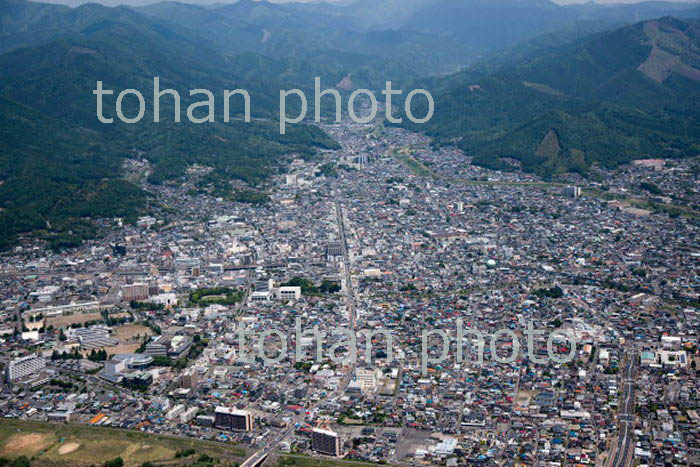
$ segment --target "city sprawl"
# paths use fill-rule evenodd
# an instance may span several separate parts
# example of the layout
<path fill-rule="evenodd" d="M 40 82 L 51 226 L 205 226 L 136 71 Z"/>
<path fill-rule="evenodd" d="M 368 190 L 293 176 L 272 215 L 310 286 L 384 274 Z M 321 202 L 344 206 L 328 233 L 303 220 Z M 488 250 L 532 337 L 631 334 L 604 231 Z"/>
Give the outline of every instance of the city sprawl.
<path fill-rule="evenodd" d="M 547 181 L 522 171 L 498 172 L 471 165 L 469 156 L 451 146 L 432 147 L 428 137 L 401 129 L 347 122 L 322 127 L 343 148 L 306 158 L 292 155 L 287 170 L 271 177 L 248 203 L 230 201 L 202 183 L 213 169 L 202 165 L 189 166 L 186 177 L 156 186 L 145 181 L 153 167 L 138 155 L 125 161 L 126 176 L 149 192 L 155 203 L 151 214 L 137 220 L 99 219 L 99 238 L 62 253 L 53 253 L 37 236 L 28 236 L 2 259 L 0 328 L 4 374 L 0 411 L 6 419 L 100 426 L 215 441 L 239 450 L 221 461 L 252 466 L 305 454 L 330 462 L 340 458 L 397 465 L 683 465 L 700 463 L 699 334 L 700 213 L 688 207 L 700 204 L 699 159 L 637 161 L 614 170 L 593 169 L 587 179 L 571 173 Z M 458 340 L 457 321 L 484 334 L 482 362 L 467 350 L 478 347 L 472 334 Z M 40 462 L 60 458 L 60 446 L 49 444 L 32 453 Z M 539 330 L 528 349 L 527 325 Z M 380 331 L 367 343 L 367 331 Z M 298 321 L 307 333 L 297 334 Z"/>

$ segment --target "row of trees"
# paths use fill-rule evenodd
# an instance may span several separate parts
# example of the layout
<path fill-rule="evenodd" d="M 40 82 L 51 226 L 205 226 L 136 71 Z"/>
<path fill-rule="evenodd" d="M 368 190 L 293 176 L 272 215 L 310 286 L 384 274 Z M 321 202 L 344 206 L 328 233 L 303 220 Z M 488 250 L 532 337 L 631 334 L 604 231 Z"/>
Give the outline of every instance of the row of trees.
<path fill-rule="evenodd" d="M 320 286 L 317 287 L 311 280 L 301 277 L 296 277 L 282 284 L 282 286 L 296 286 L 301 287 L 301 292 L 305 295 L 330 294 L 339 292 L 341 289 L 340 285 L 336 282 L 327 280 L 323 280 Z"/>

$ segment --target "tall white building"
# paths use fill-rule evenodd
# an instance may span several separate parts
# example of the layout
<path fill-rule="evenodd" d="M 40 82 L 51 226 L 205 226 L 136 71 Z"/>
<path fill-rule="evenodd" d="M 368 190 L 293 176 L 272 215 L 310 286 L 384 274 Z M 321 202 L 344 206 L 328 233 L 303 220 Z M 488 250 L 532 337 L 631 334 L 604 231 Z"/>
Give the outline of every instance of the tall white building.
<path fill-rule="evenodd" d="M 7 365 L 5 371 L 5 377 L 6 381 L 11 382 L 21 379 L 30 375 L 33 375 L 45 368 L 46 364 L 44 359 L 38 354 L 33 354 L 11 360 Z"/>

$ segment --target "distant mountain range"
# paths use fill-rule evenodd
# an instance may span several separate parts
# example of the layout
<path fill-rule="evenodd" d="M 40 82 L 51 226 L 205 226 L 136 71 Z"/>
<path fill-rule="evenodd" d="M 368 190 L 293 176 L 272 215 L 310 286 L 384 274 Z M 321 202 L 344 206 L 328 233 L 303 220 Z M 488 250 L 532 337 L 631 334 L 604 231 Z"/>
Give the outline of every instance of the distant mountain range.
<path fill-rule="evenodd" d="M 538 51 L 494 71 L 471 70 L 448 78 L 429 80 L 421 85 L 434 90 L 438 111 L 428 125 L 428 131 L 439 142 L 455 141 L 480 164 L 494 169 L 508 169 L 514 159 L 526 169 L 548 176 L 554 173 L 573 170 L 585 173 L 592 163 L 608 167 L 646 156 L 661 157 L 678 157 L 700 154 L 700 22 L 667 17 L 634 24 L 612 31 L 588 36 L 563 46 Z"/>
<path fill-rule="evenodd" d="M 431 133 L 437 144 L 455 140 L 482 165 L 509 169 L 514 161 L 545 176 L 564 170 L 585 171 L 593 163 L 609 166 L 643 154 L 678 156 L 698 150 L 697 24 L 699 5 L 654 2 L 632 5 L 603 6 L 592 4 L 563 6 L 544 0 L 359 0 L 353 3 L 275 4 L 245 0 L 233 4 L 202 6 L 167 1 L 136 8 L 88 4 L 77 8 L 15 0 L 0 0 L 0 117 L 3 135 L 0 158 L 0 247 L 10 246 L 18 233 L 38 230 L 59 247 L 74 244 L 92 232 L 87 218 L 103 216 L 136 216 L 146 206 L 147 194 L 120 177 L 123 158 L 143 156 L 153 164 L 152 183 L 164 183 L 183 175 L 189 164 L 200 163 L 215 167 L 220 180 L 234 178 L 257 184 L 283 168 L 285 154 L 294 153 L 310 158 L 317 149 L 338 147 L 315 126 L 295 125 L 282 137 L 274 123 L 261 120 L 200 125 L 172 122 L 172 100 L 164 98 L 161 123 L 101 124 L 96 117 L 93 90 L 98 79 L 109 89 L 138 88 L 148 94 L 154 76 L 181 94 L 183 112 L 190 101 L 189 89 L 206 88 L 219 95 L 225 89 L 244 88 L 251 92 L 253 117 L 277 119 L 279 89 L 301 88 L 311 97 L 314 77 L 320 77 L 325 88 L 343 83 L 343 94 L 360 87 L 378 90 L 390 79 L 395 87 L 427 87 L 436 97 L 436 113 L 431 123 L 414 129 Z M 125 113 L 135 114 L 134 101 L 125 102 Z M 33 188 L 37 182 L 47 188 L 40 193 Z"/>

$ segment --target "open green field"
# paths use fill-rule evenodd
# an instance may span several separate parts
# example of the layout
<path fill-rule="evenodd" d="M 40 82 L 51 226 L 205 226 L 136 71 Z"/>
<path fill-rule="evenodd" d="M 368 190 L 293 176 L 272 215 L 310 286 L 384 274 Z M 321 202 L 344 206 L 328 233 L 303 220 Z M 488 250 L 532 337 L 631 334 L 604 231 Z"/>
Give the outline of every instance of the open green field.
<path fill-rule="evenodd" d="M 407 147 L 400 150 L 394 150 L 391 155 L 399 162 L 407 167 L 414 175 L 419 176 L 437 178 L 437 175 L 429 168 L 410 154 L 410 151 Z"/>
<path fill-rule="evenodd" d="M 168 436 L 149 434 L 137 431 L 69 424 L 52 424 L 41 422 L 1 419 L 0 424 L 0 458 L 11 460 L 23 455 L 33 461 L 31 465 L 44 466 L 98 466 L 117 457 L 122 457 L 125 466 L 139 466 L 147 462 L 171 465 L 193 465 L 202 453 L 219 460 L 220 465 L 239 465 L 246 455 L 245 449 L 232 445 L 220 443 Z M 196 453 L 187 458 L 175 458 L 177 451 L 193 449 Z"/>
<path fill-rule="evenodd" d="M 601 190 L 593 189 L 584 189 L 583 194 L 597 197 L 606 201 L 613 200 L 628 201 L 631 206 L 656 212 L 665 213 L 671 215 L 676 215 L 688 218 L 700 218 L 700 212 L 689 207 L 671 204 L 666 204 L 654 202 L 643 198 L 606 192 Z"/>

